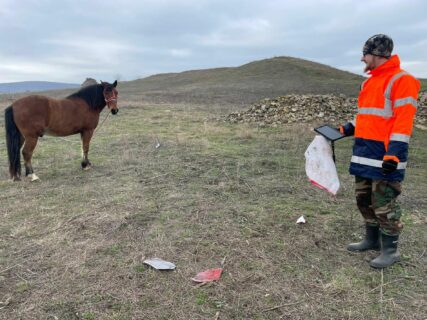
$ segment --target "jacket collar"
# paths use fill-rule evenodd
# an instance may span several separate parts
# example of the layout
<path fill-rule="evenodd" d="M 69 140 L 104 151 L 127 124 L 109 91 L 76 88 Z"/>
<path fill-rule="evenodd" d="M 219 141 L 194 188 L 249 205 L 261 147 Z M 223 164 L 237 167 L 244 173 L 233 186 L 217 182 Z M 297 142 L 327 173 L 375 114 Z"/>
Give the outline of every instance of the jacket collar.
<path fill-rule="evenodd" d="M 389 71 L 393 69 L 400 69 L 400 60 L 398 56 L 399 55 L 392 55 L 390 59 L 388 59 L 388 61 L 374 69 L 369 72 L 370 75 L 375 76 L 385 72 Z"/>

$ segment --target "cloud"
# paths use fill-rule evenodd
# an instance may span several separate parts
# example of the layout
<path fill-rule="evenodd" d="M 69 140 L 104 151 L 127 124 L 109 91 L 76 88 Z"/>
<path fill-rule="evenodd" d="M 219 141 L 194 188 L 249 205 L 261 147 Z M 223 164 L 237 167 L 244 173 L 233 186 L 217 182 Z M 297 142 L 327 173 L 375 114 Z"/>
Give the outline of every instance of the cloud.
<path fill-rule="evenodd" d="M 253 19 L 244 19 L 228 21 L 212 32 L 206 36 L 200 37 L 200 43 L 205 46 L 226 47 L 234 47 L 263 46 L 271 44 L 274 40 L 273 37 L 269 36 L 271 28 L 272 27 L 269 21 L 259 18 Z"/>
<path fill-rule="evenodd" d="M 182 58 L 186 58 L 191 56 L 192 54 L 191 50 L 185 49 L 173 49 L 169 50 L 170 55 L 174 57 Z"/>
<path fill-rule="evenodd" d="M 427 23 L 425 17 L 427 2 L 420 0 L 399 1 L 395 0 L 360 1 L 352 0 L 306 0 L 292 1 L 270 0 L 261 1 L 255 0 L 123 0 L 119 2 L 110 0 L 85 1 L 81 0 L 3 0 L 0 9 L 0 39 L 2 46 L 0 64 L 0 83 L 8 79 L 80 82 L 88 76 L 109 79 L 119 73 L 127 80 L 155 73 L 240 65 L 251 61 L 282 55 L 307 58 L 333 66 L 361 74 L 363 67 L 360 61 L 361 48 L 368 37 L 376 33 L 385 32 L 394 38 L 396 50 L 408 71 L 427 78 L 427 68 L 423 62 L 427 48 Z"/>
<path fill-rule="evenodd" d="M 3 82 L 12 82 L 36 80 L 47 80 L 58 81 L 55 79 L 73 79 L 74 82 L 80 83 L 80 75 L 84 72 L 91 72 L 90 68 L 79 66 L 72 68 L 62 63 L 55 63 L 51 62 L 43 63 L 36 63 L 30 60 L 24 61 L 23 60 L 15 61 L 9 59 L 0 65 L 0 73 L 7 76 L 3 77 Z M 39 78 L 42 73 L 43 78 Z M 62 80 L 60 81 L 67 82 L 66 80 Z M 79 82 L 74 80 L 79 79 Z M 95 69 L 91 70 L 95 72 Z"/>
<path fill-rule="evenodd" d="M 120 63 L 120 58 L 127 55 L 140 54 L 144 53 L 145 49 L 134 45 L 128 44 L 123 41 L 111 38 L 100 39 L 87 36 L 79 37 L 78 38 L 68 37 L 57 39 L 46 39 L 41 42 L 51 47 L 55 50 L 55 57 L 50 60 L 58 61 L 58 57 L 65 60 L 63 62 L 70 61 L 76 62 L 80 61 L 83 64 L 96 64 L 100 67 L 106 67 Z"/>

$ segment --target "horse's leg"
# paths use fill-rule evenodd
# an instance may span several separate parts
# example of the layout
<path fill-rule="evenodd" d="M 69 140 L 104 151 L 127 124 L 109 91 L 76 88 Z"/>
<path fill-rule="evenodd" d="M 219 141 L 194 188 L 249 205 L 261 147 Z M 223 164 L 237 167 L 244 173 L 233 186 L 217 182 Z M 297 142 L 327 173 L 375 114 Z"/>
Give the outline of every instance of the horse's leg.
<path fill-rule="evenodd" d="M 27 177 L 33 181 L 40 179 L 34 173 L 31 162 L 32 155 L 37 143 L 38 139 L 37 137 L 25 137 L 24 147 L 23 148 L 22 152 L 24 160 L 25 168 L 25 173 Z"/>
<path fill-rule="evenodd" d="M 82 147 L 82 159 L 83 157 L 81 164 L 83 170 L 87 170 L 91 168 L 91 164 L 88 158 L 89 146 L 90 141 L 92 137 L 94 130 L 86 130 L 81 133 Z"/>

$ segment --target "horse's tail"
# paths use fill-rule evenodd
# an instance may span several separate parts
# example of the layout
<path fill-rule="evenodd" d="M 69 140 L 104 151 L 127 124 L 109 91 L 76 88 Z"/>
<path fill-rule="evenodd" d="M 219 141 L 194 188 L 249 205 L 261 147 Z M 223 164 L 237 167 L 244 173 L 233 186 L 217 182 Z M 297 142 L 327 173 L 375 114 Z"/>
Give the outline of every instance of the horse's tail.
<path fill-rule="evenodd" d="M 21 169 L 20 154 L 22 135 L 17 127 L 13 117 L 13 110 L 11 105 L 5 109 L 5 117 L 6 139 L 7 147 L 9 162 L 9 169 L 10 175 L 12 179 L 16 178 L 19 179 L 21 174 Z"/>

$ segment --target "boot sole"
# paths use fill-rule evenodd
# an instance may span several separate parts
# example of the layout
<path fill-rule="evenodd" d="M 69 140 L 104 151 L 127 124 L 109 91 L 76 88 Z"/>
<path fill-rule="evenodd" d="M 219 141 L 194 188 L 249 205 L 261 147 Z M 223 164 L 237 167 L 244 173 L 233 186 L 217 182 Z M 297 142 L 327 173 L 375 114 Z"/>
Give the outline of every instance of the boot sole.
<path fill-rule="evenodd" d="M 390 264 L 386 265 L 376 265 L 372 263 L 372 262 L 371 260 L 370 265 L 372 268 L 379 269 L 383 269 L 393 265 L 394 264 L 401 261 L 401 259 L 399 258 L 395 260 Z"/>
<path fill-rule="evenodd" d="M 362 249 L 358 250 L 359 249 L 349 249 L 347 246 L 347 251 L 352 252 L 358 252 L 373 251 L 378 251 L 379 253 L 380 249 L 379 247 L 377 248 Z"/>

